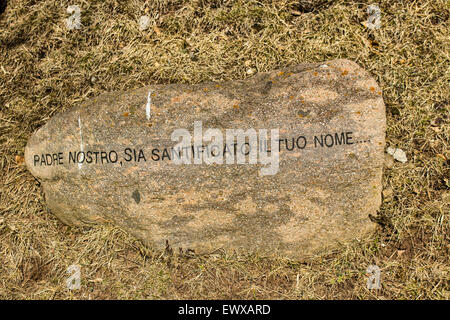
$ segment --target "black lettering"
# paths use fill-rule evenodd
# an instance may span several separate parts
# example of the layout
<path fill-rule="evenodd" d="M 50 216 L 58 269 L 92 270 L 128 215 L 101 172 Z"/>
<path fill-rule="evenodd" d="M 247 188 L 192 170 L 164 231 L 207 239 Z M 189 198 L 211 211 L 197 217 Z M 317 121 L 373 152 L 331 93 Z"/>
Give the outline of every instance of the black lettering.
<path fill-rule="evenodd" d="M 161 160 L 160 159 L 160 155 L 158 153 L 160 152 L 159 149 L 155 148 L 152 151 L 152 160 L 157 161 Z"/>
<path fill-rule="evenodd" d="M 87 151 L 86 154 L 86 163 L 92 163 L 93 159 L 92 158 L 92 153 L 91 151 Z"/>
<path fill-rule="evenodd" d="M 97 165 L 98 161 L 98 156 L 99 152 L 97 151 L 95 151 L 91 153 L 95 154 L 95 162 Z"/>
<path fill-rule="evenodd" d="M 352 136 L 350 136 L 354 133 L 352 132 L 347 132 L 345 133 L 346 137 L 346 144 L 349 145 L 350 145 L 354 143 L 350 140 L 352 140 Z"/>
<path fill-rule="evenodd" d="M 220 150 L 219 146 L 215 145 L 212 145 L 211 147 L 211 151 L 210 153 L 212 157 L 215 157 L 219 155 L 220 154 Z M 213 148 L 216 147 L 217 149 L 217 154 L 214 153 Z"/>
<path fill-rule="evenodd" d="M 125 155 L 124 160 L 128 162 L 132 160 L 132 149 L 128 148 L 127 147 L 124 151 Z"/>
<path fill-rule="evenodd" d="M 278 139 L 279 145 L 279 153 L 281 150 L 281 141 L 283 141 L 283 139 Z"/>
<path fill-rule="evenodd" d="M 288 140 L 286 139 L 284 139 L 286 147 L 286 148 L 288 151 L 292 151 L 294 148 L 294 138 L 292 138 L 292 146 L 290 149 L 288 146 Z"/>
<path fill-rule="evenodd" d="M 162 162 L 165 158 L 168 158 L 168 160 L 171 160 L 170 155 L 166 147 L 163 151 L 162 158 L 161 157 Z"/>
<path fill-rule="evenodd" d="M 302 136 L 299 136 L 296 141 L 297 148 L 302 149 L 304 149 L 306 146 L 307 142 L 306 137 Z M 302 140 L 302 142 L 299 141 Z"/>
<path fill-rule="evenodd" d="M 47 154 L 45 155 L 46 159 L 46 165 L 52 165 L 53 162 L 52 157 L 50 154 Z"/>
<path fill-rule="evenodd" d="M 112 150 L 109 153 L 109 161 L 112 163 L 116 163 L 118 160 L 118 155 L 116 151 Z M 111 156 L 114 155 L 114 158 Z"/>
<path fill-rule="evenodd" d="M 243 154 L 245 156 L 249 155 L 251 150 L 250 144 L 247 142 L 246 142 L 241 146 L 240 150 L 241 148 L 241 154 Z M 247 151 L 248 150 L 246 153 L 243 151 L 245 146 L 247 145 L 248 147 Z"/>
<path fill-rule="evenodd" d="M 107 155 L 107 153 L 103 151 L 101 153 L 101 162 L 103 165 L 104 161 L 107 163 L 109 163 Z"/>
<path fill-rule="evenodd" d="M 325 137 L 325 145 L 328 147 L 332 147 L 334 144 L 333 136 L 331 134 L 327 134 Z M 327 138 L 329 137 L 331 139 L 330 143 L 331 144 L 327 143 Z"/>
<path fill-rule="evenodd" d="M 335 133 L 335 145 L 340 145 L 344 143 L 345 143 L 345 135 L 343 131 L 340 136 L 340 137 L 339 139 L 339 134 L 337 133 Z"/>
<path fill-rule="evenodd" d="M 76 152 L 73 152 L 73 154 L 70 150 L 69 153 L 69 165 L 72 161 L 72 163 L 76 163 Z"/>
<path fill-rule="evenodd" d="M 79 151 L 81 152 L 78 152 L 77 156 L 76 159 L 77 157 L 77 162 L 79 163 L 83 163 L 85 160 L 85 153 L 83 151 Z M 83 156 L 82 160 L 80 160 L 80 155 L 84 155 Z"/>
<path fill-rule="evenodd" d="M 321 139 L 319 142 L 319 138 L 318 140 L 317 136 L 314 136 L 314 146 L 317 147 L 317 143 L 319 143 L 322 148 L 323 146 L 323 135 L 321 135 Z"/>
<path fill-rule="evenodd" d="M 139 152 L 137 162 L 139 162 L 141 161 L 142 158 L 145 163 L 146 161 L 146 159 L 144 153 L 142 149 L 140 149 Z"/>

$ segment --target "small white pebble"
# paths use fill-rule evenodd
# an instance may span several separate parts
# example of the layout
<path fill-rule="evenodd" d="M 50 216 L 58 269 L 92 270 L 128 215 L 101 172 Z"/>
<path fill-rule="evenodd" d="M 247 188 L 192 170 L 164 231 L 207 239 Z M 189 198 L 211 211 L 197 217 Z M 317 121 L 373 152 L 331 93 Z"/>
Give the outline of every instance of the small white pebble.
<path fill-rule="evenodd" d="M 247 70 L 247 74 L 250 75 L 254 74 L 255 70 L 254 72 L 254 69 L 250 68 L 248 69 Z"/>
<path fill-rule="evenodd" d="M 394 159 L 398 161 L 403 163 L 407 162 L 407 159 L 406 154 L 403 150 L 398 148 L 388 147 L 387 149 L 387 153 L 393 156 Z"/>
<path fill-rule="evenodd" d="M 319 68 L 326 68 L 329 66 L 325 64 L 322 65 L 320 65 Z"/>
<path fill-rule="evenodd" d="M 145 15 L 146 16 L 141 16 L 140 19 L 139 23 L 139 27 L 141 31 L 144 31 L 148 29 L 150 24 L 150 19 L 149 17 Z"/>

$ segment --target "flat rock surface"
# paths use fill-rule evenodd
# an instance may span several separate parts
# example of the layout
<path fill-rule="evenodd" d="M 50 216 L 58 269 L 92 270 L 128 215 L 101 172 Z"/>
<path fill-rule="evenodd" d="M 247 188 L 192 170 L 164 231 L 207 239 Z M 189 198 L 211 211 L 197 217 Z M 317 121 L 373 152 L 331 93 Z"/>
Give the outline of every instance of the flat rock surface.
<path fill-rule="evenodd" d="M 381 181 L 384 156 L 386 120 L 382 93 L 375 80 L 355 63 L 347 60 L 335 60 L 321 63 L 303 64 L 281 70 L 258 74 L 245 80 L 220 83 L 154 85 L 132 91 L 108 93 L 86 101 L 78 106 L 55 116 L 29 139 L 25 152 L 25 161 L 30 172 L 41 181 L 49 209 L 65 223 L 80 226 L 108 222 L 121 227 L 151 247 L 165 248 L 167 243 L 177 251 L 191 249 L 201 254 L 220 248 L 274 253 L 293 258 L 303 258 L 326 246 L 363 236 L 374 227 L 368 216 L 376 213 L 381 203 Z M 209 164 L 205 163 L 175 164 L 173 148 L 177 143 L 170 138 L 175 130 L 183 128 L 193 134 L 195 121 L 201 122 L 203 133 L 210 128 L 217 128 L 225 135 L 226 129 L 268 129 L 279 129 L 279 167 L 274 174 L 261 175 L 262 164 Z M 208 154 L 203 148 L 197 155 Z M 269 140 L 267 150 L 273 146 Z"/>

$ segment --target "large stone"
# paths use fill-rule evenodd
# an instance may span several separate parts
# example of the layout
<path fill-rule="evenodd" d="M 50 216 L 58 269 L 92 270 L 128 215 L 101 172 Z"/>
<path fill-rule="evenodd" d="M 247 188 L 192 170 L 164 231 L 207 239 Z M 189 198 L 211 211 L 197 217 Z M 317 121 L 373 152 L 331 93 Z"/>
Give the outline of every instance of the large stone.
<path fill-rule="evenodd" d="M 208 252 L 220 247 L 282 254 L 294 258 L 304 258 L 319 248 L 366 235 L 373 227 L 368 214 L 375 214 L 381 202 L 381 183 L 385 137 L 385 109 L 380 89 L 374 79 L 355 63 L 344 59 L 321 63 L 304 64 L 281 70 L 258 74 L 246 80 L 221 83 L 155 85 L 128 92 L 117 92 L 105 94 L 55 116 L 31 137 L 25 151 L 26 164 L 33 175 L 41 181 L 49 209 L 65 223 L 79 226 L 100 223 L 112 223 L 123 228 L 151 247 L 165 248 L 167 243 L 173 248 L 191 249 L 197 252 Z M 194 121 L 197 134 L 200 124 L 204 134 L 208 128 L 218 128 L 225 138 L 226 129 L 255 129 L 258 136 L 258 164 L 207 164 L 205 158 L 228 156 L 236 149 L 238 155 L 248 153 L 250 143 L 236 142 L 214 149 L 212 143 L 193 141 L 195 161 L 201 163 L 179 164 L 174 161 L 180 154 L 172 135 L 178 129 L 185 129 L 194 137 Z M 275 157 L 277 146 L 279 150 L 279 167 L 273 162 L 261 162 L 264 151 L 274 149 L 265 155 Z M 261 140 L 264 132 L 258 129 L 267 129 L 268 141 Z M 271 129 L 279 129 L 279 140 L 273 135 Z M 191 156 L 192 148 L 184 148 L 184 154 Z"/>

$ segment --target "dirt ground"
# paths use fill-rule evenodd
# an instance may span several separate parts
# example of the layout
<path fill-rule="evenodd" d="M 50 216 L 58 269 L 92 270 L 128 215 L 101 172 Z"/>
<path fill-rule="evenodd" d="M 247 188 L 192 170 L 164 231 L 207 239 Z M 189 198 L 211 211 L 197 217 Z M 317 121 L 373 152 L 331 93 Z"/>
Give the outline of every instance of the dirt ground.
<path fill-rule="evenodd" d="M 0 22 L 0 299 L 446 299 L 450 299 L 449 252 L 450 155 L 449 148 L 449 2 L 444 0 L 399 1 L 381 0 L 377 2 L 381 12 L 381 28 L 367 28 L 367 7 L 375 1 L 201 0 L 180 1 L 170 0 L 137 1 L 93 0 L 10 0 Z M 22 158 L 27 139 L 53 115 L 68 109 L 85 99 L 109 91 L 132 89 L 155 83 L 217 81 L 246 78 L 256 73 L 306 62 L 318 62 L 337 58 L 351 59 L 369 71 L 382 87 L 387 110 L 387 145 L 403 149 L 409 159 L 405 164 L 386 157 L 383 184 L 383 203 L 377 217 L 371 218 L 379 224 L 378 230 L 367 237 L 320 252 L 311 261 L 301 262 L 279 258 L 220 251 L 204 256 L 172 257 L 146 248 L 120 229 L 108 226 L 87 229 L 68 227 L 55 218 L 46 208 L 39 182 L 27 171 Z M 67 290 L 67 268 L 73 264 L 81 266 L 81 286 L 79 290 Z M 70 30 L 66 25 L 68 5 L 78 5 L 81 10 L 81 28 Z M 369 290 L 366 285 L 369 265 L 377 265 L 381 271 L 381 289 Z M 150 27 L 143 32 L 138 26 L 142 15 L 150 17 Z"/>

